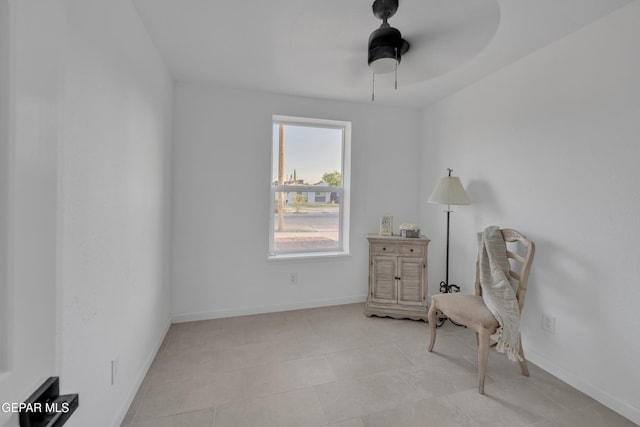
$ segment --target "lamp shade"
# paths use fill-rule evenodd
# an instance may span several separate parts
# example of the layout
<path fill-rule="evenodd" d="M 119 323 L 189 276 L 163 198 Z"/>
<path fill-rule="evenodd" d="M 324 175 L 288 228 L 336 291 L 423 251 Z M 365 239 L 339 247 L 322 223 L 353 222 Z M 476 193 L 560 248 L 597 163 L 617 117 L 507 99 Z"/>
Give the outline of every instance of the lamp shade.
<path fill-rule="evenodd" d="M 433 191 L 428 200 L 429 203 L 449 205 L 469 205 L 471 202 L 462 185 L 459 177 L 453 176 L 445 176 L 440 177 Z"/>

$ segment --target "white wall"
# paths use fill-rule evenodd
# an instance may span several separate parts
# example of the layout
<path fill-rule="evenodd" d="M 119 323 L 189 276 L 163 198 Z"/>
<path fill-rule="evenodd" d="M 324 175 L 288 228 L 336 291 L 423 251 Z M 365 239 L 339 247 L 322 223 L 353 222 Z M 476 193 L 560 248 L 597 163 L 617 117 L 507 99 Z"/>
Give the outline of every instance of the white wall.
<path fill-rule="evenodd" d="M 69 0 L 65 82 L 66 114 L 63 128 L 64 142 L 61 152 L 60 236 L 61 280 L 64 288 L 63 295 L 62 380 L 66 389 L 80 393 L 81 407 L 70 420 L 69 426 L 105 426 L 118 425 L 169 325 L 169 217 L 170 155 L 173 84 L 167 70 L 148 37 L 131 2 L 127 0 Z M 115 386 L 110 386 L 110 360 L 120 359 Z"/>
<path fill-rule="evenodd" d="M 640 170 L 637 164 L 640 157 L 640 56 L 637 49 L 640 38 L 640 2 L 636 2 L 560 41 L 537 52 L 423 111 L 423 134 L 421 194 L 428 194 L 446 167 L 453 168 L 466 185 L 474 205 L 458 208 L 452 219 L 452 282 L 466 285 L 465 290 L 472 292 L 476 248 L 474 233 L 492 224 L 519 229 L 538 245 L 523 315 L 523 341 L 530 360 L 640 424 L 640 318 L 638 314 L 640 263 L 640 214 Z M 430 276 L 432 293 L 444 274 L 444 255 L 433 251 L 436 245 L 444 246 L 444 217 L 439 206 L 421 204 L 421 219 L 433 237 Z M 557 318 L 555 336 L 540 330 L 542 312 Z"/>
<path fill-rule="evenodd" d="M 60 2 L 52 1 L 43 3 L 2 1 L 3 61 L 0 65 L 4 82 L 2 115 L 5 128 L 1 129 L 3 186 L 2 219 L 7 222 L 5 248 L 2 254 L 6 267 L 2 279 L 6 298 L 1 307 L 0 317 L 5 328 L 6 346 L 4 373 L 0 375 L 0 402 L 21 402 L 49 376 L 55 374 L 57 321 L 56 241 L 57 225 L 56 180 L 59 137 L 56 132 L 62 102 L 59 91 L 60 33 L 64 20 L 60 10 Z M 17 415 L 0 412 L 0 425 L 17 425 Z"/>
<path fill-rule="evenodd" d="M 418 221 L 418 158 L 419 127 L 417 111 L 307 99 L 179 83 L 176 90 L 174 164 L 172 309 L 175 321 L 188 320 L 360 301 L 366 296 L 368 252 L 366 234 L 379 231 L 379 215 L 389 213 L 396 217 L 396 225 L 403 221 Z M 268 243 L 271 130 L 273 114 L 352 121 L 351 257 L 308 261 L 267 261 Z M 288 284 L 289 273 L 297 273 L 297 283 L 294 287 Z"/>
<path fill-rule="evenodd" d="M 1 7 L 10 11 L 10 36 L 9 179 L 8 309 L 0 314 L 9 318 L 9 371 L 0 376 L 0 402 L 22 402 L 47 376 L 60 375 L 63 393 L 80 393 L 80 406 L 66 426 L 118 426 L 169 325 L 169 271 L 170 155 L 173 83 L 129 0 L 50 0 L 3 2 Z M 120 364 L 115 386 L 110 385 L 110 359 L 118 357 Z M 17 419 L 1 416 L 0 425 L 17 426 Z M 0 61 L 2 79 L 8 67 Z"/>
<path fill-rule="evenodd" d="M 9 122 L 9 47 L 10 25 L 8 0 L 0 0 L 0 373 L 6 371 L 8 360 L 8 306 L 7 302 L 8 266 L 9 196 L 9 132 L 8 128 Z"/>

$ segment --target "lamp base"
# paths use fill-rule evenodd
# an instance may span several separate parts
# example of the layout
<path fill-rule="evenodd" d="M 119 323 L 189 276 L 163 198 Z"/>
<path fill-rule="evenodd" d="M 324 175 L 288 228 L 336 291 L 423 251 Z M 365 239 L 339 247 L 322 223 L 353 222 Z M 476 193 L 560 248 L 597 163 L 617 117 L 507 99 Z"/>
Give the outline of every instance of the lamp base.
<path fill-rule="evenodd" d="M 444 281 L 440 281 L 440 293 L 456 293 L 460 292 L 460 287 L 457 285 L 453 284 L 449 284 Z"/>
<path fill-rule="evenodd" d="M 449 284 L 444 281 L 440 281 L 440 293 L 460 293 L 460 286 L 453 284 Z M 457 326 L 464 326 L 453 321 L 447 317 L 443 317 L 437 319 L 436 327 L 441 327 L 447 319 L 453 324 Z"/>

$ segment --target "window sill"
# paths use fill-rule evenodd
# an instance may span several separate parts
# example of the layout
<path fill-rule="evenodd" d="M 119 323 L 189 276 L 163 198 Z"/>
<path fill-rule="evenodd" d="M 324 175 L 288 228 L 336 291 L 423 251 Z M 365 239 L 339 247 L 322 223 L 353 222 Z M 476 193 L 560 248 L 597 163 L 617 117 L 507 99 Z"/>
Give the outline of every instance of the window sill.
<path fill-rule="evenodd" d="M 349 257 L 352 255 L 348 252 L 342 251 L 332 251 L 330 252 L 318 252 L 296 253 L 290 253 L 273 255 L 269 255 L 267 259 L 269 262 L 273 261 L 277 262 L 282 261 L 309 260 L 315 260 L 333 258 L 340 258 Z"/>

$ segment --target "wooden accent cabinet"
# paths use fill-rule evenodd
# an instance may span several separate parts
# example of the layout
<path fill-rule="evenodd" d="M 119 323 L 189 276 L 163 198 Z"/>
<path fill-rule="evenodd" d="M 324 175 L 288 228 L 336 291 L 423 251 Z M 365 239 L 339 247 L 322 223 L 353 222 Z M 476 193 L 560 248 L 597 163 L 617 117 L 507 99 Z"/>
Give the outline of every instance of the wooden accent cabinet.
<path fill-rule="evenodd" d="M 416 238 L 405 238 L 397 236 L 380 236 L 376 234 L 367 236 L 369 243 L 369 277 L 368 294 L 365 309 L 365 315 L 387 316 L 395 318 L 408 318 L 427 321 L 428 306 L 427 301 L 427 250 L 430 239 L 423 236 Z"/>

